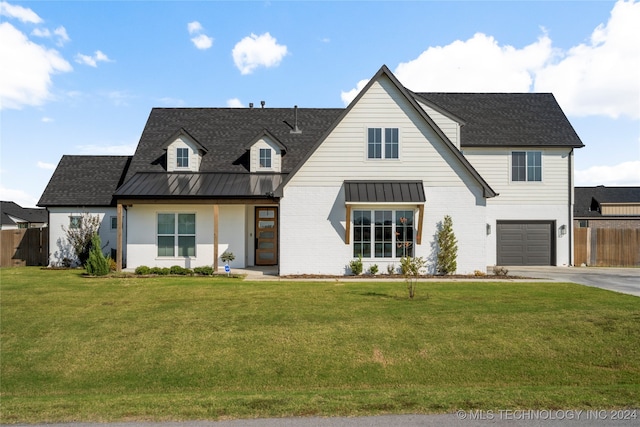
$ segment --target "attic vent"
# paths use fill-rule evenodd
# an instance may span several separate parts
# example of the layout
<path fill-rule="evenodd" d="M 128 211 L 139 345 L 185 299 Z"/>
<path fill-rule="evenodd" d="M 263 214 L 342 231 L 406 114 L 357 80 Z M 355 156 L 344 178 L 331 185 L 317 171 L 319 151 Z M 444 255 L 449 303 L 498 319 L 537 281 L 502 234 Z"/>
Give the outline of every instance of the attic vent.
<path fill-rule="evenodd" d="M 292 134 L 301 134 L 302 132 L 298 127 L 298 107 L 296 104 L 294 107 L 294 126 L 292 130 L 289 132 Z"/>

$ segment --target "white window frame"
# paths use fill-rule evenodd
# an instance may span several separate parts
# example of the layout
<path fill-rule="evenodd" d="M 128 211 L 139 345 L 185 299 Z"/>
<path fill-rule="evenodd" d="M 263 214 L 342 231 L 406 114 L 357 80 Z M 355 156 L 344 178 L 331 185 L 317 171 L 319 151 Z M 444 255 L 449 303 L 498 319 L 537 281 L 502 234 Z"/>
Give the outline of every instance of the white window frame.
<path fill-rule="evenodd" d="M 176 150 L 176 168 L 181 169 L 188 169 L 190 164 L 190 151 L 188 147 L 177 147 Z M 180 159 L 182 159 L 186 161 L 186 165 L 180 165 Z M 185 156 L 181 156 L 181 150 L 185 150 L 186 152 L 186 158 Z"/>
<path fill-rule="evenodd" d="M 382 206 L 378 207 L 354 207 L 352 215 L 352 255 L 356 258 L 361 254 L 363 259 L 372 260 L 398 260 L 404 256 L 415 256 L 417 234 L 416 221 L 417 216 L 415 207 L 391 207 Z M 388 225 L 382 225 L 381 234 L 381 239 L 377 239 L 376 232 L 380 226 L 376 226 L 376 213 L 386 213 L 391 211 L 391 240 L 385 239 L 384 232 Z M 369 212 L 370 224 L 367 226 L 356 224 L 356 219 L 358 216 L 358 212 Z M 407 229 L 402 219 L 408 217 L 403 214 L 410 211 L 412 215 L 411 222 L 411 228 L 410 239 L 402 231 L 403 228 Z M 356 245 L 369 243 L 370 252 L 368 255 L 360 253 L 356 250 Z M 385 256 L 384 251 L 384 244 L 391 243 L 391 256 Z M 376 244 L 382 245 L 382 255 L 377 257 L 376 253 Z M 361 238 L 366 232 L 369 236 L 369 240 Z M 358 233 L 360 233 L 360 239 L 356 239 Z M 397 222 L 401 222 L 400 226 Z"/>
<path fill-rule="evenodd" d="M 113 230 L 117 230 L 117 216 L 111 216 L 110 219 L 110 229 Z"/>
<path fill-rule="evenodd" d="M 195 212 L 156 212 L 156 258 L 195 258 L 197 255 L 197 217 Z M 193 233 L 179 233 L 179 219 L 180 215 L 193 215 L 194 222 Z M 160 215 L 173 215 L 174 219 L 173 226 L 174 224 L 174 229 L 172 233 L 159 233 L 159 223 Z M 173 255 L 160 255 L 159 252 L 160 247 L 159 242 L 160 237 L 173 237 Z M 180 237 L 193 237 L 193 255 L 179 255 L 180 245 Z"/>
<path fill-rule="evenodd" d="M 539 150 L 514 150 L 510 152 L 509 166 L 510 164 L 509 173 L 509 181 L 512 183 L 539 183 L 543 182 L 543 152 Z M 524 153 L 524 179 L 520 180 L 514 180 L 514 168 L 514 164 L 513 162 L 515 153 Z M 539 168 L 540 174 L 540 179 L 530 179 L 529 172 L 529 156 L 538 154 L 540 158 L 540 162 L 539 166 L 535 165 L 533 167 Z"/>
<path fill-rule="evenodd" d="M 259 148 L 258 153 L 258 164 L 260 169 L 272 169 L 273 167 L 273 150 L 270 148 Z M 265 154 L 264 159 L 264 160 L 268 160 L 269 164 L 268 166 L 264 165 L 263 164 L 263 153 Z"/>
<path fill-rule="evenodd" d="M 400 160 L 400 127 L 394 127 L 370 126 L 366 128 L 365 137 L 365 156 L 367 160 L 379 161 Z M 370 134 L 372 130 L 380 130 L 380 157 L 373 157 L 370 154 Z M 395 142 L 395 146 L 397 149 L 396 153 L 389 152 L 388 144 L 392 143 Z M 395 129 L 396 141 L 388 141 L 389 136 L 388 131 L 393 133 Z M 389 157 L 393 154 L 397 155 L 394 157 Z"/>

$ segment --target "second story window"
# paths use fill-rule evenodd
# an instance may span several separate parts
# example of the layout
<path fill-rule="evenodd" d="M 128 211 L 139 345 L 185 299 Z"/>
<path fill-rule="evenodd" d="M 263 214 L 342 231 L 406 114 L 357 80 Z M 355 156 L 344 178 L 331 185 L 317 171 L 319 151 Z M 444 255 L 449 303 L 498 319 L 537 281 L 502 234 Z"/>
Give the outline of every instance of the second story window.
<path fill-rule="evenodd" d="M 526 152 L 523 151 L 519 152 L 512 152 L 511 175 L 511 181 L 531 181 L 538 182 L 542 181 L 542 159 L 540 151 L 536 151 Z"/>
<path fill-rule="evenodd" d="M 398 128 L 367 128 L 367 159 L 399 159 L 399 132 Z"/>
<path fill-rule="evenodd" d="M 272 161 L 271 157 L 272 151 L 271 149 L 267 149 L 261 148 L 259 153 L 259 157 L 260 167 L 263 168 L 271 168 L 272 166 Z"/>
<path fill-rule="evenodd" d="M 179 168 L 188 168 L 189 166 L 189 149 L 187 148 L 177 148 L 176 166 Z"/>

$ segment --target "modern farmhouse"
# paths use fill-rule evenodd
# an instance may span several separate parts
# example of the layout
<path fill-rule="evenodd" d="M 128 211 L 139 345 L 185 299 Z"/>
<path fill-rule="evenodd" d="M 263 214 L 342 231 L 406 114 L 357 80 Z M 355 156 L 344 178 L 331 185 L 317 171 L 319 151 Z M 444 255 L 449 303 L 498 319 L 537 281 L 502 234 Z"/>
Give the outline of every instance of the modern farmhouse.
<path fill-rule="evenodd" d="M 495 265 L 569 265 L 572 259 L 573 185 L 573 149 L 584 146 L 551 93 L 415 93 L 404 87 L 384 65 L 346 108 L 153 108 L 133 156 L 63 156 L 38 204 L 50 212 L 51 264 L 56 264 L 70 252 L 62 227 L 72 227 L 84 212 L 101 215 L 100 235 L 121 268 L 222 265 L 220 257 L 227 250 L 236 255 L 231 267 L 276 265 L 280 274 L 347 274 L 349 261 L 361 255 L 365 268 L 376 263 L 382 272 L 405 256 L 424 257 L 433 273 L 437 251 L 436 234 L 446 214 L 451 216 L 458 243 L 458 273 L 471 273 Z"/>

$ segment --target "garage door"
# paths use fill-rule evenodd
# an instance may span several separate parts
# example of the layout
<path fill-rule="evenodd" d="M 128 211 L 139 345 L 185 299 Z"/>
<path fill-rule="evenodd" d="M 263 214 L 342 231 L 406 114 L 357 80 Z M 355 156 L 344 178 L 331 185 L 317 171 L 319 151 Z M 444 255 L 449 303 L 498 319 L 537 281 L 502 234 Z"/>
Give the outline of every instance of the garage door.
<path fill-rule="evenodd" d="M 553 233 L 555 223 L 547 221 L 531 221 L 527 222 L 497 221 L 497 265 L 520 265 L 524 266 L 547 265 L 554 265 L 555 255 Z"/>

